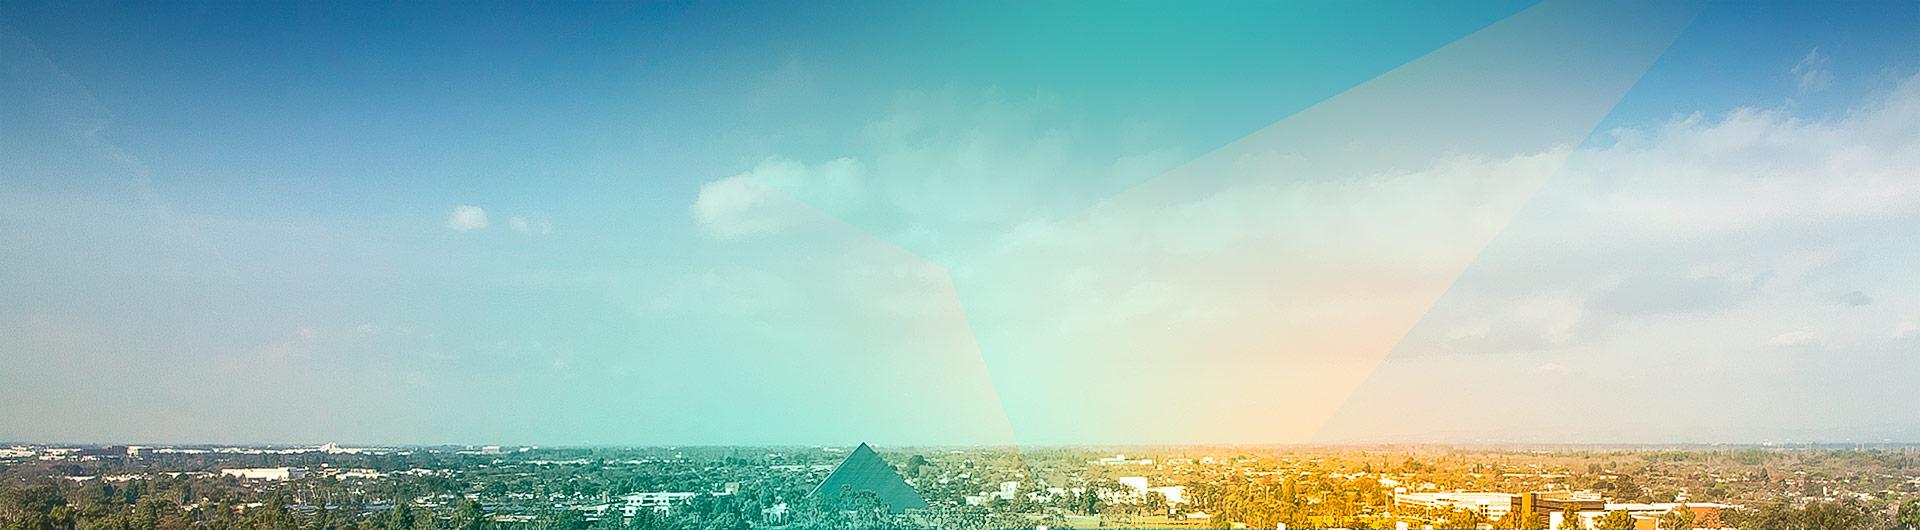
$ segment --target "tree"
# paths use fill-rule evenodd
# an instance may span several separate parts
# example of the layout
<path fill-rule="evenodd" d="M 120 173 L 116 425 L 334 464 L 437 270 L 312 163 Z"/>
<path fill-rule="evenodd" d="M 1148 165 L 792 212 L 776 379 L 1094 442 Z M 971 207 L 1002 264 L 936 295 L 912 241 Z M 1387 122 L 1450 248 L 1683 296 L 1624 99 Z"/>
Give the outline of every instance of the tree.
<path fill-rule="evenodd" d="M 1748 523 L 1753 519 L 1751 511 L 1743 508 L 1728 508 L 1720 510 L 1718 515 L 1719 519 L 1719 524 L 1715 527 L 1722 528 L 1746 528 L 1750 526 Z"/>
<path fill-rule="evenodd" d="M 1877 527 L 1884 527 L 1884 519 L 1876 521 L 1876 511 L 1873 507 L 1851 498 L 1838 501 L 1818 501 L 1810 503 L 1800 509 L 1797 518 L 1781 528 L 1800 528 L 1826 530 L 1864 530 Z M 1879 512 L 1879 517 L 1884 517 L 1884 512 Z"/>
<path fill-rule="evenodd" d="M 488 527 L 490 522 L 487 518 L 485 513 L 478 503 L 471 500 L 463 499 L 458 502 L 451 523 L 453 530 L 484 530 Z"/>
<path fill-rule="evenodd" d="M 1903 530 L 1920 530 L 1920 499 L 1909 500 L 1900 506 L 1896 515 L 1895 522 L 1896 528 Z"/>
<path fill-rule="evenodd" d="M 1495 528 L 1511 530 L 1532 530 L 1546 527 L 1540 515 L 1532 511 L 1516 511 L 1508 514 L 1495 523 Z"/>
<path fill-rule="evenodd" d="M 923 455 L 915 454 L 910 457 L 906 465 L 906 474 L 910 477 L 915 477 L 919 476 L 921 469 L 929 465 L 929 462 Z"/>
<path fill-rule="evenodd" d="M 409 501 L 401 500 L 397 500 L 392 510 L 388 511 L 385 527 L 386 530 L 411 530 L 413 515 L 412 508 Z"/>
<path fill-rule="evenodd" d="M 733 513 L 719 513 L 712 517 L 705 520 L 701 528 L 704 530 L 747 530 L 751 527 L 746 520 Z"/>
<path fill-rule="evenodd" d="M 1692 511 L 1683 506 L 1680 506 L 1660 515 L 1657 520 L 1658 527 L 1664 530 L 1691 530 L 1694 519 L 1694 515 Z"/>
<path fill-rule="evenodd" d="M 1616 510 L 1609 512 L 1595 520 L 1595 526 L 1597 530 L 1633 530 L 1636 525 L 1634 519 L 1629 512 Z"/>
<path fill-rule="evenodd" d="M 653 509 L 642 508 L 635 511 L 633 516 L 626 523 L 626 527 L 630 530 L 652 530 L 658 527 L 661 519 Z"/>
<path fill-rule="evenodd" d="M 1167 510 L 1167 499 L 1161 492 L 1155 491 L 1149 491 L 1143 497 L 1143 508 L 1146 513 L 1165 514 Z"/>
<path fill-rule="evenodd" d="M 552 516 L 549 529 L 554 530 L 588 530 L 589 524 L 581 514 L 580 512 L 570 509 L 562 509 Z"/>
<path fill-rule="evenodd" d="M 1448 514 L 1446 518 L 1446 522 L 1449 528 L 1474 528 L 1486 520 L 1484 516 L 1477 511 L 1461 509 Z"/>
<path fill-rule="evenodd" d="M 1076 504 L 1075 508 L 1085 515 L 1097 515 L 1101 513 L 1102 506 L 1102 502 L 1097 490 L 1094 488 L 1088 488 L 1084 493 L 1082 498 Z"/>

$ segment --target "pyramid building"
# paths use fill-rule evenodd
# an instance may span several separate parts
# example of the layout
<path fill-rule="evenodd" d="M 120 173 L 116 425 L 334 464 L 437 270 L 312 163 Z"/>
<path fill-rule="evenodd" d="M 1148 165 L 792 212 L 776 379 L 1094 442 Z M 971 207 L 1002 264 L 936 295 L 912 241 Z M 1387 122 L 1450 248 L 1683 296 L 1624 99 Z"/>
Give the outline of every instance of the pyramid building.
<path fill-rule="evenodd" d="M 835 468 L 829 476 L 814 489 L 810 496 L 837 495 L 844 491 L 859 492 L 872 492 L 881 504 L 886 506 L 891 513 L 902 513 L 910 509 L 921 509 L 929 507 L 922 497 L 904 481 L 899 474 L 866 444 L 862 443 L 850 453 L 846 459 Z"/>

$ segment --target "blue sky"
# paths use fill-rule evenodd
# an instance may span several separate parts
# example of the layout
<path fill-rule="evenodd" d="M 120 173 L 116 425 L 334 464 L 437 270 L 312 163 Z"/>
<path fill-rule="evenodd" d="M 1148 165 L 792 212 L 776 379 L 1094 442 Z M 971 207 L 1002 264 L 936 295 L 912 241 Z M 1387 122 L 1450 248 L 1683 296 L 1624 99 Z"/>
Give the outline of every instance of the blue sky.
<path fill-rule="evenodd" d="M 1914 227 L 1896 165 L 1914 151 L 1903 105 L 1920 47 L 1914 3 L 1633 5 L 1678 31 L 1663 38 L 1644 25 L 1592 26 L 1591 42 L 1620 42 L 1554 56 L 1571 39 L 1511 20 L 1533 3 L 1467 4 L 716 4 L 252 5 L 11 3 L 0 5 L 1 96 L 0 184 L 0 362 L 2 438 L 80 441 L 288 441 L 570 443 L 1053 443 L 1419 439 L 1556 441 L 1525 422 L 1407 426 L 1388 406 L 1460 384 L 1451 374 L 1518 366 L 1517 379 L 1580 389 L 1546 404 L 1606 406 L 1607 387 L 1549 380 L 1578 368 L 1627 372 L 1647 365 L 1629 336 L 1691 332 L 1793 346 L 1848 360 L 1826 388 L 1865 374 L 1914 369 L 1911 340 L 1865 344 L 1820 325 L 1872 321 L 1896 329 L 1915 318 L 1911 285 L 1887 272 L 1911 250 L 1884 247 Z M 1492 220 L 1435 254 L 1461 271 L 1385 271 L 1336 296 L 1412 281 L 1437 298 L 1371 309 L 1381 371 L 1311 401 L 1330 418 L 1263 417 L 1299 403 L 1283 395 L 1247 396 L 1240 417 L 1193 416 L 1180 388 L 1102 387 L 1077 362 L 1110 358 L 1122 376 L 1293 366 L 1254 349 L 1211 361 L 1168 346 L 1210 340 L 1271 346 L 1310 338 L 1250 333 L 1291 309 L 1248 302 L 1255 291 L 1214 290 L 1215 268 L 1100 270 L 1109 258 L 1164 260 L 1060 244 L 1048 234 L 1098 235 L 1180 205 L 1125 198 L 1161 188 L 1232 199 L 1391 206 L 1364 221 L 1404 227 L 1435 205 L 1445 218 Z M 1313 121 L 1392 123 L 1348 90 L 1411 64 L 1438 65 L 1399 78 L 1474 85 L 1444 71 L 1485 56 L 1427 55 L 1508 19 L 1513 67 L 1576 56 L 1626 84 L 1617 106 L 1582 107 L 1596 122 L 1553 122 L 1577 149 L 1494 132 L 1398 131 L 1429 147 L 1477 134 L 1511 152 L 1442 152 L 1376 166 L 1307 164 L 1330 179 L 1408 171 L 1439 180 L 1404 192 L 1461 195 L 1457 204 L 1355 194 L 1260 170 L 1229 169 L 1204 185 L 1181 185 L 1179 168 L 1259 155 L 1260 138 L 1292 138 Z M 1753 214 L 1689 242 L 1751 240 L 1723 255 L 1672 257 L 1671 242 L 1610 238 L 1592 228 L 1626 197 L 1679 196 L 1665 211 L 1725 207 L 1721 199 L 1790 188 L 1806 167 L 1828 180 L 1866 174 L 1858 195 L 1887 200 L 1837 234 L 1890 238 L 1836 250 L 1806 240 L 1835 240 L 1832 225 Z M 1642 392 L 1639 404 L 1691 411 L 1691 421 L 1591 432 L 1596 441 L 1759 441 L 1835 431 L 1861 439 L 1920 436 L 1920 418 L 1860 403 L 1815 399 L 1803 415 L 1697 432 L 1701 417 L 1753 416 L 1737 406 L 1747 389 L 1717 398 Z M 1398 229 L 1274 246 L 1253 254 L 1205 254 L 1181 245 L 1243 233 L 1197 222 L 1150 246 L 1194 262 L 1265 271 L 1284 261 L 1342 270 L 1430 237 Z M 1769 284 L 1718 305 L 1600 321 L 1635 285 Z M 1501 343 L 1497 331 L 1540 322 L 1468 322 L 1556 287 L 1585 329 Z M 1794 139 L 1799 149 L 1747 146 L 1780 181 L 1710 180 L 1735 172 L 1705 139 L 1730 137 Z M 1101 312 L 1139 301 L 1185 299 L 1197 324 L 1160 331 Z M 1111 417 L 1046 405 L 1109 390 L 1165 404 Z M 1558 237 L 1627 257 L 1557 270 L 1535 244 Z M 1871 297 L 1872 316 L 1823 316 L 1808 289 Z M 1019 298 L 1080 282 L 1125 284 L 1052 307 Z M 1343 286 L 1305 273 L 1265 284 L 1274 296 L 1312 298 L 1289 286 Z M 1525 190 L 1487 189 L 1449 171 L 1515 176 Z M 1301 233 L 1343 219 L 1338 209 L 1288 219 Z M 1689 259 L 1696 266 L 1639 271 L 1636 255 Z M 1841 272 L 1789 264 L 1806 254 L 1857 263 Z M 1201 208 L 1224 223 L 1259 224 L 1260 214 Z M 1671 370 L 1730 364 L 1734 346 Z M 1425 104 L 1419 91 L 1385 88 L 1413 107 Z M 1728 327 L 1767 316 L 1782 329 Z M 1862 152 L 1859 168 L 1820 155 Z M 1308 162 L 1339 157 L 1330 150 L 1292 153 Z M 1450 402 L 1464 411 L 1485 403 L 1467 395 Z"/>

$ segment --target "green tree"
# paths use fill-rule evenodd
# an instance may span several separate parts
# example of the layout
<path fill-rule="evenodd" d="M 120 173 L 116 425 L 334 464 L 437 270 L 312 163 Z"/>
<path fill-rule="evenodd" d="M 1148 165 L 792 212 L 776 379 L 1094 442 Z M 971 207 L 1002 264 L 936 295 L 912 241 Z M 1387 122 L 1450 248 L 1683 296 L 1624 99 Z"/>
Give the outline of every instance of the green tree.
<path fill-rule="evenodd" d="M 1920 530 L 1920 499 L 1907 500 L 1903 505 L 1899 508 L 1895 518 L 1895 522 L 1896 528 L 1903 530 Z"/>
<path fill-rule="evenodd" d="M 1517 512 L 1511 512 L 1495 522 L 1495 528 L 1506 530 L 1530 530 L 1542 528 L 1546 526 L 1539 514 L 1532 511 L 1521 511 Z"/>
<path fill-rule="evenodd" d="M 463 499 L 457 503 L 451 519 L 451 529 L 456 530 L 487 530 L 491 525 L 482 507 L 475 501 Z"/>
<path fill-rule="evenodd" d="M 580 512 L 570 509 L 561 509 L 549 519 L 549 530 L 587 530 L 590 526 Z"/>
<path fill-rule="evenodd" d="M 1447 515 L 1445 519 L 1448 528 L 1475 528 L 1481 523 L 1486 521 L 1485 517 L 1480 513 L 1472 510 L 1459 509 L 1452 512 Z"/>
<path fill-rule="evenodd" d="M 1694 515 L 1692 511 L 1684 507 L 1678 507 L 1660 515 L 1657 520 L 1658 527 L 1664 530 L 1691 530 L 1694 520 Z"/>
<path fill-rule="evenodd" d="M 1849 498 L 1839 501 L 1816 501 L 1803 506 L 1784 528 L 1795 529 L 1805 528 L 1811 530 L 1864 530 L 1886 527 L 1884 519 L 1877 520 L 1876 514 L 1883 518 L 1885 512 L 1879 512 L 1871 506 L 1854 499 Z"/>
<path fill-rule="evenodd" d="M 385 530 L 412 530 L 413 510 L 409 501 L 401 500 L 395 502 L 393 509 L 388 512 L 386 517 L 384 526 Z"/>
<path fill-rule="evenodd" d="M 1595 526 L 1597 530 L 1633 530 L 1635 524 L 1635 520 L 1628 512 L 1615 510 L 1610 512 L 1596 519 Z"/>

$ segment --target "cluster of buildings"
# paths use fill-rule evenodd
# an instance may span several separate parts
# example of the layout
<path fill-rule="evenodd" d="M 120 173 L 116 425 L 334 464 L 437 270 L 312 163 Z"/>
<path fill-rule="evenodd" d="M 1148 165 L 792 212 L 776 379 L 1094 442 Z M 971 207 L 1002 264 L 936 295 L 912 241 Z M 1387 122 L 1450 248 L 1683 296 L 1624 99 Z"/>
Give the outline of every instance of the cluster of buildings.
<path fill-rule="evenodd" d="M 384 454 L 397 452 L 391 449 L 342 447 L 332 442 L 316 446 L 277 447 L 168 446 L 117 445 L 52 446 L 34 445 L 16 445 L 0 449 L 0 459 L 29 458 L 52 461 L 69 460 L 91 461 L 106 458 L 146 458 L 167 455 L 203 455 L 210 454 L 233 455 L 293 455 L 317 453 L 330 454 Z"/>
<path fill-rule="evenodd" d="M 1136 500 L 1157 494 L 1164 498 L 1168 506 L 1176 506 L 1186 503 L 1184 496 L 1185 487 L 1177 485 L 1171 486 L 1151 486 L 1147 477 L 1118 477 L 1116 482 L 1127 488 L 1118 493 L 1127 497 L 1124 499 L 1116 498 L 1104 499 L 1110 502 L 1125 500 Z"/>
<path fill-rule="evenodd" d="M 1116 454 L 1115 456 L 1109 457 L 1104 457 L 1087 462 L 1091 465 L 1108 466 L 1123 466 L 1130 465 L 1151 466 L 1155 464 L 1155 460 L 1151 459 L 1129 459 L 1123 454 Z"/>
<path fill-rule="evenodd" d="M 228 468 L 220 470 L 221 476 L 234 477 L 244 480 L 277 481 L 295 480 L 306 477 L 309 471 L 304 468 L 282 467 L 271 467 L 267 468 Z"/>
<path fill-rule="evenodd" d="M 1660 527 L 1660 517 L 1676 510 L 1691 511 L 1694 528 L 1719 528 L 1720 511 L 1736 506 L 1717 503 L 1623 503 L 1606 502 L 1598 493 L 1553 492 L 1516 494 L 1493 492 L 1395 492 L 1393 503 L 1396 513 L 1424 512 L 1437 513 L 1465 510 L 1475 512 L 1490 520 L 1498 520 L 1515 513 L 1535 513 L 1546 519 L 1550 530 L 1594 530 L 1598 520 L 1613 512 L 1625 512 L 1635 520 L 1635 530 L 1675 530 Z"/>
<path fill-rule="evenodd" d="M 643 512 L 649 512 L 659 515 L 671 515 L 677 508 L 685 505 L 701 494 L 694 492 L 680 492 L 661 491 L 657 492 L 636 492 L 621 496 L 618 502 L 582 507 L 578 509 L 587 513 L 590 519 L 606 518 L 610 512 L 618 512 L 623 519 L 630 519 Z M 717 497 L 731 496 L 739 493 L 739 482 L 728 482 L 718 491 L 710 492 L 705 495 Z"/>

